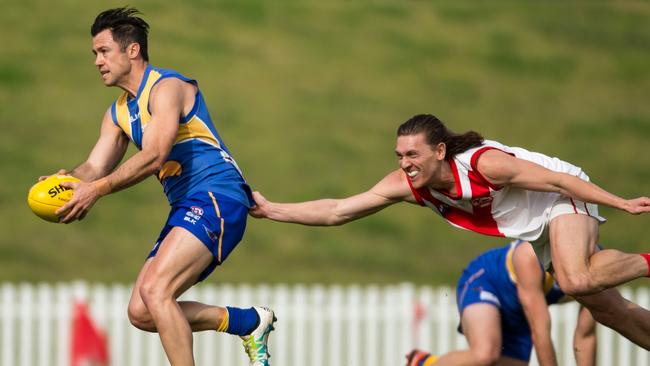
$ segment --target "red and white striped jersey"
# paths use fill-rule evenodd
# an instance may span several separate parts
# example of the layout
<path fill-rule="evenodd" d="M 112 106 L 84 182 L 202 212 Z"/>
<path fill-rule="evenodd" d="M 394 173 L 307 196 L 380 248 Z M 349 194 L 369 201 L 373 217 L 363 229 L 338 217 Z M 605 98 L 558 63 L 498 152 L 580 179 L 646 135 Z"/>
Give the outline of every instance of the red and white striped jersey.
<path fill-rule="evenodd" d="M 484 152 L 490 149 L 497 149 L 512 155 L 517 158 L 533 162 L 551 170 L 570 174 L 589 182 L 589 177 L 578 167 L 557 158 L 526 150 L 522 148 L 505 146 L 495 141 L 485 140 L 483 145 L 468 150 L 455 156 L 449 163 L 453 172 L 456 186 L 456 197 L 429 187 L 414 189 L 408 177 L 406 178 L 417 201 L 423 206 L 427 206 L 454 226 L 482 234 L 533 241 L 539 238 L 548 222 L 552 205 L 562 196 L 557 193 L 532 191 L 509 186 L 498 187 L 488 182 L 476 168 L 478 157 Z"/>

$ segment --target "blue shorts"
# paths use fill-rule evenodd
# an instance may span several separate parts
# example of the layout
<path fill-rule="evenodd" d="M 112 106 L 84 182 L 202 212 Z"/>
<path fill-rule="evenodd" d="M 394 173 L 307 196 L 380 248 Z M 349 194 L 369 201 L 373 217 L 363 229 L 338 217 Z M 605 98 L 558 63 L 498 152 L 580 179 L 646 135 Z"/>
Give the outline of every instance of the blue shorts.
<path fill-rule="evenodd" d="M 499 292 L 491 281 L 485 268 L 471 264 L 464 272 L 458 283 L 457 292 L 457 304 L 459 312 L 462 316 L 464 309 L 471 305 L 479 303 L 489 304 L 498 308 L 501 315 L 502 348 L 501 355 L 524 361 L 529 362 L 532 349 L 532 339 L 528 324 L 523 320 L 524 324 L 522 324 L 522 314 L 511 314 L 502 304 L 503 299 L 499 296 Z M 462 332 L 460 325 L 458 330 Z M 515 292 L 514 296 L 518 296 Z"/>
<path fill-rule="evenodd" d="M 248 213 L 248 207 L 228 197 L 215 194 L 211 192 L 199 192 L 173 205 L 165 225 L 161 231 L 155 245 L 149 254 L 148 258 L 155 256 L 163 240 L 174 227 L 181 227 L 189 231 L 203 243 L 213 253 L 213 260 L 200 275 L 198 281 L 202 281 L 219 265 L 224 262 L 242 238 L 245 230 Z"/>

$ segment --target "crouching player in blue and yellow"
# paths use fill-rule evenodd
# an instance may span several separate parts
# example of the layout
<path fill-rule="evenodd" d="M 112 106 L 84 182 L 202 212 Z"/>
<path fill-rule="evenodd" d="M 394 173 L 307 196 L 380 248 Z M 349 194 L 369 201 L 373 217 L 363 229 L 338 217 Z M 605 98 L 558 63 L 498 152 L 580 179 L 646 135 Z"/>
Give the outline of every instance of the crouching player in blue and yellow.
<path fill-rule="evenodd" d="M 551 322 L 548 306 L 559 302 L 566 298 L 561 290 L 548 272 L 544 272 L 529 242 L 515 241 L 506 246 L 489 250 L 472 261 L 464 271 L 458 283 L 457 292 L 457 304 L 461 318 L 460 329 L 467 339 L 470 349 L 453 351 L 438 357 L 423 351 L 413 350 L 407 357 L 407 366 L 478 365 L 498 365 L 519 366 L 528 365 L 533 345 L 540 366 L 558 365 L 551 337 Z M 574 335 L 574 347 L 577 366 L 595 365 L 596 349 L 595 321 L 588 311 L 581 307 Z"/>

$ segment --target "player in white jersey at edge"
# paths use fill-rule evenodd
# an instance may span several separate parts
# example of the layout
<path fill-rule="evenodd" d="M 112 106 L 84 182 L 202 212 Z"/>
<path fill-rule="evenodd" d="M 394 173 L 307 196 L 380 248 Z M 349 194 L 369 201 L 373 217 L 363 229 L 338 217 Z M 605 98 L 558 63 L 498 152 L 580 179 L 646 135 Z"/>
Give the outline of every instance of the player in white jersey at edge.
<path fill-rule="evenodd" d="M 635 215 L 650 212 L 650 198 L 623 199 L 589 182 L 589 178 L 580 168 L 555 158 L 483 139 L 481 135 L 472 131 L 462 134 L 454 134 L 434 115 L 422 114 L 413 117 L 398 127 L 395 150 L 400 168 L 387 175 L 368 191 L 342 199 L 325 199 L 296 203 L 277 203 L 269 201 L 258 192 L 253 193 L 257 205 L 249 211 L 253 217 L 317 226 L 339 225 L 370 215 L 398 202 L 407 202 L 428 207 L 455 226 L 483 234 L 530 241 L 544 267 L 552 270 L 563 291 L 576 299 L 591 311 L 596 320 L 613 329 L 645 349 L 650 349 L 650 312 L 622 298 L 613 287 L 650 274 L 650 254 L 630 254 L 611 249 L 597 251 L 599 224 L 605 221 L 598 214 L 598 205 L 606 205 Z"/>

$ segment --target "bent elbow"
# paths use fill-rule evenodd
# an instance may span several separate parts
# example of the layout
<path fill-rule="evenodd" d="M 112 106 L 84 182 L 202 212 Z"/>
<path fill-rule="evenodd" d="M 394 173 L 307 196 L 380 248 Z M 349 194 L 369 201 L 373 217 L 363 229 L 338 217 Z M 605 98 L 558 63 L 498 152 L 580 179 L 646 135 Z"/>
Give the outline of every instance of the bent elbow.
<path fill-rule="evenodd" d="M 341 226 L 347 223 L 348 221 L 340 219 L 338 219 L 333 221 L 328 225 L 331 226 Z"/>
<path fill-rule="evenodd" d="M 144 170 L 149 174 L 156 174 L 163 169 L 164 165 L 166 161 L 166 157 L 161 154 L 157 154 L 151 153 L 146 160 L 146 165 L 145 163 Z"/>
<path fill-rule="evenodd" d="M 151 174 L 155 174 L 161 170 L 163 170 L 162 169 L 164 165 L 164 161 L 160 159 L 155 159 L 149 164 L 148 169 Z"/>
<path fill-rule="evenodd" d="M 332 217 L 330 218 L 329 218 L 320 224 L 320 226 L 340 226 L 344 224 L 346 222 L 337 217 Z"/>

